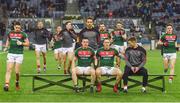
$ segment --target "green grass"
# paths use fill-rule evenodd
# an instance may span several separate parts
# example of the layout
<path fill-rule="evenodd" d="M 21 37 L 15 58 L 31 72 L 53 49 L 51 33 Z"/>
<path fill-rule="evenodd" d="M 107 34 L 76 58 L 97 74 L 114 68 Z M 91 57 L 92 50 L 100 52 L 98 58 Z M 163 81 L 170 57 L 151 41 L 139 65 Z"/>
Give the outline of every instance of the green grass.
<path fill-rule="evenodd" d="M 140 101 L 145 102 L 175 102 L 180 101 L 180 76 L 178 75 L 180 72 L 179 68 L 180 66 L 180 59 L 178 58 L 177 58 L 176 68 L 175 70 L 175 74 L 177 74 L 173 82 L 173 84 L 169 84 L 168 81 L 168 76 L 166 79 L 166 93 L 163 93 L 160 91 L 149 88 L 146 89 L 148 89 L 147 94 L 144 94 L 140 92 L 140 87 L 135 88 L 128 90 L 130 91 L 126 94 L 125 94 L 121 92 L 117 94 L 113 93 L 112 89 L 104 87 L 101 93 L 98 93 L 90 94 L 88 89 L 86 92 L 80 93 L 75 93 L 71 90 L 56 86 L 55 86 L 32 93 L 31 88 L 32 90 L 32 78 L 25 77 L 21 77 L 20 85 L 21 87 L 20 91 L 16 91 L 15 89 L 15 85 L 14 83 L 15 79 L 14 70 L 11 79 L 10 88 L 9 92 L 3 92 L 4 81 L 6 66 L 6 54 L 0 54 L 0 101 L 3 102 L 5 101 L 10 102 L 10 101 L 17 102 L 56 102 L 60 101 L 65 102 L 69 101 L 72 102 L 122 102 L 136 102 Z M 160 51 L 148 51 L 148 58 L 146 66 L 144 66 L 148 68 L 149 73 L 154 73 L 159 74 L 163 73 L 162 56 L 161 58 Z M 31 74 L 36 73 L 36 67 L 35 56 L 34 51 L 25 51 L 24 56 L 24 60 L 23 64 L 21 68 L 21 74 Z M 47 59 L 47 66 L 48 70 L 47 73 L 50 74 L 54 73 L 57 74 L 62 74 L 64 70 L 57 70 L 56 67 L 56 63 L 54 59 L 53 52 L 48 52 Z M 124 62 L 122 62 L 121 70 L 122 69 L 123 69 Z M 180 57 L 180 53 L 178 53 L 177 57 Z M 160 85 L 160 81 L 155 84 Z M 57 80 L 58 80 L 58 78 L 54 77 L 56 78 L 51 78 Z"/>

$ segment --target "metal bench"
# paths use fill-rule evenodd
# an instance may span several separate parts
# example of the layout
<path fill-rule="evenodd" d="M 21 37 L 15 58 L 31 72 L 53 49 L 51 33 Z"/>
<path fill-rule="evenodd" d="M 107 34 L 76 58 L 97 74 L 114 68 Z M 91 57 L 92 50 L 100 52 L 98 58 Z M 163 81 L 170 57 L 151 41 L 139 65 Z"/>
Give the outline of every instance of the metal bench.
<path fill-rule="evenodd" d="M 148 87 L 162 91 L 162 92 L 166 92 L 165 87 L 165 77 L 168 76 L 176 76 L 176 75 L 162 74 L 148 74 L 148 77 L 149 79 L 148 78 L 148 82 L 147 87 Z M 133 75 L 128 77 L 128 81 L 133 82 L 131 83 L 135 83 L 130 85 L 129 84 L 128 89 L 129 89 L 142 85 L 142 80 L 140 81 L 141 80 L 136 80 L 130 77 L 137 76 L 141 76 L 139 75 Z M 154 84 L 150 84 L 157 81 L 162 81 L 161 84 L 161 86 L 156 85 Z M 151 78 L 150 78 L 149 77 L 153 77 Z"/>
<path fill-rule="evenodd" d="M 71 81 L 72 81 L 72 78 L 70 74 L 23 74 L 20 76 L 25 77 L 32 77 L 32 90 L 33 92 L 46 88 L 50 87 L 55 85 L 70 89 L 73 89 L 73 86 L 72 86 L 65 84 L 66 82 Z M 165 77 L 171 75 L 165 74 L 148 74 L 148 77 L 153 77 L 149 79 L 148 78 L 148 83 L 147 87 L 148 87 L 159 90 L 163 92 L 165 92 Z M 91 81 L 90 78 L 87 78 L 91 75 L 79 75 L 78 78 L 78 80 L 81 80 L 83 84 L 82 83 L 82 87 L 80 87 L 80 90 L 84 91 L 91 86 L 89 85 L 91 84 L 86 85 L 88 84 L 86 83 Z M 108 78 L 103 79 L 101 82 L 102 85 L 108 87 L 113 88 L 114 85 L 111 83 L 109 83 L 116 80 L 116 77 L 112 75 L 103 75 L 101 76 L 105 76 Z M 131 77 L 136 76 L 140 76 L 138 75 L 133 75 L 128 77 L 128 81 L 134 83 L 130 85 L 129 84 L 128 89 L 129 89 L 142 85 L 142 80 L 137 80 Z M 35 85 L 35 81 L 41 81 L 49 84 L 45 84 L 41 86 L 36 87 Z M 47 77 L 66 77 L 64 78 L 58 78 L 61 80 L 56 81 L 48 79 Z M 161 81 L 162 85 L 160 86 L 152 84 L 150 84 L 157 81 Z M 123 89 L 121 87 L 121 85 L 122 83 L 120 82 L 119 86 L 119 90 Z M 175 76 L 177 75 L 172 75 Z"/>

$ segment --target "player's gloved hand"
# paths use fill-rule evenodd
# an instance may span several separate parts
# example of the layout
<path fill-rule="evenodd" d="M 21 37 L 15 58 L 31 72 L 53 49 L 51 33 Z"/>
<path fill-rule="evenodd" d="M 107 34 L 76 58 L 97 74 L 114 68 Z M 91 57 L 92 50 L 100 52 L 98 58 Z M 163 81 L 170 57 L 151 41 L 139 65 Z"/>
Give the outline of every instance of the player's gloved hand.
<path fill-rule="evenodd" d="M 168 42 L 164 42 L 163 44 L 164 46 L 168 46 L 170 44 Z"/>
<path fill-rule="evenodd" d="M 22 45 L 24 43 L 22 42 L 18 40 L 17 39 L 17 43 L 16 41 L 17 45 Z"/>

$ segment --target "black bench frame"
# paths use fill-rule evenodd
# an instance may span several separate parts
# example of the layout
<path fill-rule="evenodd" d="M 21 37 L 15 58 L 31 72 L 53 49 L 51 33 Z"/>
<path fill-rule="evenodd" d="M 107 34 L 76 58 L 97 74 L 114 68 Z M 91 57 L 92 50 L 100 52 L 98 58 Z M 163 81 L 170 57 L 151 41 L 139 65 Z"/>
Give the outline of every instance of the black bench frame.
<path fill-rule="evenodd" d="M 70 89 L 73 89 L 73 86 L 70 86 L 66 84 L 63 83 L 65 83 L 72 80 L 72 79 L 71 75 L 67 74 L 23 74 L 20 76 L 25 77 L 32 77 L 32 90 L 33 92 L 46 88 L 50 87 L 55 85 Z M 148 79 L 148 83 L 147 87 L 148 87 L 159 90 L 163 92 L 166 92 L 165 87 L 165 76 L 171 76 L 167 74 L 149 74 L 148 77 L 154 77 L 150 79 Z M 87 77 L 91 75 L 79 75 L 78 78 L 78 80 L 82 80 L 83 86 L 79 88 L 81 89 L 79 90 L 85 91 L 88 87 L 89 89 L 90 85 L 86 85 L 86 83 L 92 81 L 88 78 Z M 101 75 L 104 76 L 108 76 L 108 78 L 104 80 L 101 81 L 101 84 L 104 86 L 112 88 L 115 86 L 109 83 L 110 82 L 115 81 L 116 79 L 116 77 L 111 75 Z M 130 85 L 129 84 L 128 89 L 129 89 L 142 85 L 142 81 L 136 80 L 130 77 L 135 76 L 140 76 L 138 75 L 133 75 L 128 77 L 128 81 L 134 83 Z M 35 82 L 36 80 L 41 81 L 47 83 L 49 83 L 41 86 L 35 87 Z M 56 81 L 50 80 L 45 77 L 67 77 L 65 78 L 61 78 L 60 80 Z M 162 81 L 162 85 L 160 86 L 154 85 L 150 83 L 157 81 L 160 81 L 160 80 Z M 122 84 L 120 81 L 120 84 L 118 88 L 120 90 L 122 90 L 121 85 Z M 172 75 L 175 76 L 177 75 Z"/>

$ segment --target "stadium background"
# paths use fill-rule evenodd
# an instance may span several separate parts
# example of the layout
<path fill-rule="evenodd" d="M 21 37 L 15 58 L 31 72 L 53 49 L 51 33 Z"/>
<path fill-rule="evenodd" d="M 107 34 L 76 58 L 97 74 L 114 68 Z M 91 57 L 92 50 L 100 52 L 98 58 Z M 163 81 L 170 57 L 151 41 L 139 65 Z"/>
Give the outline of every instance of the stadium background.
<path fill-rule="evenodd" d="M 142 36 L 141 41 L 147 50 L 149 50 L 151 46 L 151 40 L 157 41 L 160 35 L 164 32 L 165 28 L 165 24 L 171 22 L 174 26 L 174 31 L 178 38 L 177 42 L 180 43 L 180 0 L 0 0 L 0 50 L 2 50 L 4 44 L 6 39 L 6 33 L 12 29 L 13 23 L 15 21 L 20 21 L 23 27 L 23 31 L 27 32 L 29 36 L 30 42 L 33 43 L 33 33 L 30 31 L 36 27 L 36 22 L 40 19 L 44 21 L 46 28 L 52 32 L 54 32 L 54 27 L 58 25 L 63 26 L 64 22 L 68 20 L 72 20 L 75 31 L 78 32 L 85 26 L 83 22 L 86 17 L 91 16 L 95 18 L 95 27 L 101 22 L 105 23 L 110 32 L 113 29 L 116 22 L 119 21 L 123 22 L 125 30 L 128 36 L 136 34 L 141 34 Z M 14 76 L 12 76 L 12 85 L 9 93 L 5 93 L 0 89 L 0 94 L 2 97 L 0 101 L 87 101 L 102 101 L 107 102 L 114 101 L 114 102 L 123 101 L 180 101 L 179 96 L 180 84 L 179 77 L 175 78 L 175 83 L 171 84 L 171 85 L 167 83 L 167 93 L 163 94 L 160 92 L 151 90 L 151 92 L 145 95 L 138 92 L 138 88 L 133 89 L 128 95 L 123 95 L 121 92 L 119 95 L 111 93 L 113 92 L 107 88 L 104 89 L 107 90 L 100 94 L 91 95 L 87 92 L 80 94 L 76 94 L 72 93 L 72 91 L 57 87 L 58 88 L 52 88 L 42 91 L 35 93 L 31 93 L 31 78 L 21 78 L 22 84 L 22 89 L 19 93 L 13 90 Z M 153 51 L 148 51 L 148 63 L 146 65 L 151 73 L 162 73 L 163 70 L 162 61 L 159 50 L 155 50 Z M 22 73 L 36 73 L 35 69 L 35 57 L 33 51 L 25 51 L 25 60 L 22 66 Z M 0 83 L 0 88 L 3 87 L 6 64 L 6 54 L 0 54 L 0 60 L 1 64 L 0 69 L 1 74 Z M 48 57 L 48 68 L 55 68 L 56 66 L 53 56 L 53 52 L 49 50 Z M 62 71 L 58 71 L 55 69 L 51 69 L 47 72 L 52 73 L 62 73 Z M 177 58 L 176 71 L 176 75 L 180 70 L 178 70 L 180 60 Z M 179 57 L 180 54 L 178 53 L 177 57 Z M 52 60 L 55 63 L 51 63 Z M 122 63 L 123 68 L 124 63 Z"/>

